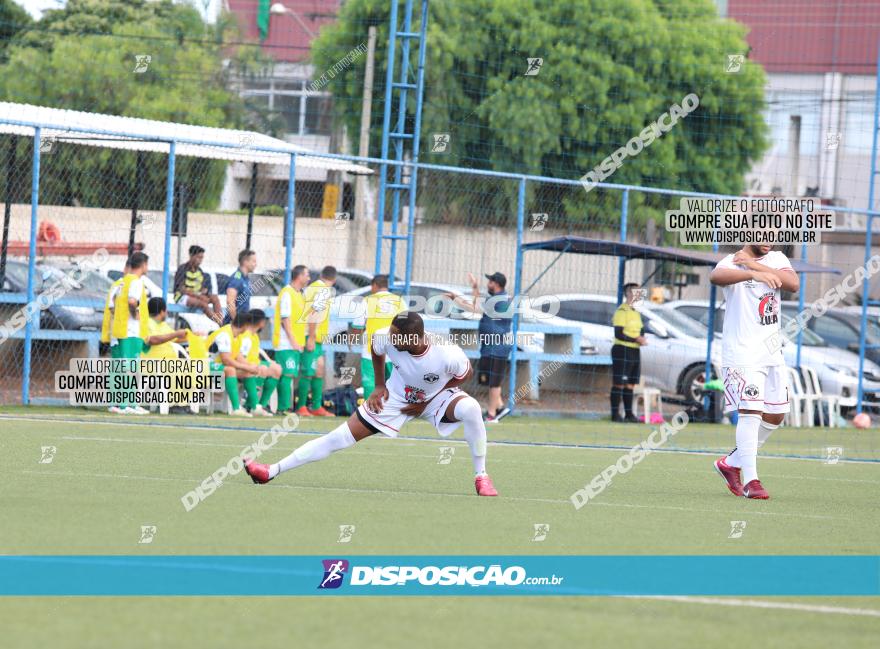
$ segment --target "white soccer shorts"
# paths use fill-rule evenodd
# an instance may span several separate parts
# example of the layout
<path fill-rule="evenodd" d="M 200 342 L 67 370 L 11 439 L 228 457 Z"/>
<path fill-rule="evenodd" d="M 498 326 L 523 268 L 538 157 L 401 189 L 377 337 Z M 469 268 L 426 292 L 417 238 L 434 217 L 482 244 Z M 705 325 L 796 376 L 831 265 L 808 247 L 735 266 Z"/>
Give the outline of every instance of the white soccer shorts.
<path fill-rule="evenodd" d="M 790 409 L 787 369 L 784 365 L 761 367 L 722 367 L 725 399 L 724 411 L 729 412 L 737 410 L 754 410 L 774 414 L 788 413 Z"/>
<path fill-rule="evenodd" d="M 400 412 L 401 408 L 406 406 L 407 402 L 392 394 L 383 404 L 381 412 L 375 413 L 368 409 L 365 402 L 358 407 L 358 411 L 363 421 L 367 422 L 384 434 L 390 437 L 397 437 L 404 424 L 415 418 Z M 442 419 L 448 406 L 455 397 L 468 394 L 458 388 L 447 388 L 442 391 L 430 402 L 419 417 L 430 422 L 442 437 L 448 437 L 461 425 L 461 421 L 443 423 Z"/>

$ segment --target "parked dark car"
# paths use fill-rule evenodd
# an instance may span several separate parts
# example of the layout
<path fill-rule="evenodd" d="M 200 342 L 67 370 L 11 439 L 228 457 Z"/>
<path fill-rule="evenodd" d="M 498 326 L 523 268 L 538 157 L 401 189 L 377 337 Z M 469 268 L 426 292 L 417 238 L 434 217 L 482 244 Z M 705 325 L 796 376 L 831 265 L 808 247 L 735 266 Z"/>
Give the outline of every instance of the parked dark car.
<path fill-rule="evenodd" d="M 63 305 L 52 304 L 40 312 L 40 327 L 48 329 L 99 331 L 102 325 L 104 301 L 111 283 L 107 278 L 90 271 L 83 277 L 81 282 L 73 282 L 69 273 L 53 265 L 39 263 L 36 267 L 35 280 L 35 295 L 39 296 L 48 292 L 56 293 L 54 287 L 63 280 L 64 292 L 63 299 L 82 301 L 81 305 Z M 28 268 L 27 264 L 8 260 L 2 292 L 11 293 L 26 293 Z"/>

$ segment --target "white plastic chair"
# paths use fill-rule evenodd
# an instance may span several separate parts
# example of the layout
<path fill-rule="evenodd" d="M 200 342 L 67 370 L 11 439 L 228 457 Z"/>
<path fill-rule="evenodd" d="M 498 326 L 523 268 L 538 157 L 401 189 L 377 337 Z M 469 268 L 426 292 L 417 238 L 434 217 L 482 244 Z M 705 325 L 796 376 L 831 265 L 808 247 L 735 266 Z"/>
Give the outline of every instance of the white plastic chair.
<path fill-rule="evenodd" d="M 663 415 L 661 392 L 659 389 L 645 386 L 644 377 L 641 377 L 640 382 L 633 390 L 634 396 L 634 414 L 638 417 L 638 406 L 640 399 L 644 413 L 644 421 L 649 424 L 653 410 L 652 405 L 656 403 L 656 411 Z"/>
<path fill-rule="evenodd" d="M 819 416 L 820 426 L 825 426 L 825 418 L 822 406 L 824 403 L 828 408 L 828 427 L 836 427 L 840 416 L 840 395 L 825 394 L 822 392 L 820 383 L 817 372 L 812 367 L 802 367 L 802 371 L 805 381 L 806 392 L 811 395 L 817 402 Z"/>
<path fill-rule="evenodd" d="M 786 414 L 786 424 L 800 427 L 803 425 L 810 427 L 814 427 L 813 414 L 813 408 L 814 400 L 812 396 L 806 393 L 800 373 L 795 368 L 787 367 L 788 383 L 789 381 L 791 407 L 790 412 Z"/>

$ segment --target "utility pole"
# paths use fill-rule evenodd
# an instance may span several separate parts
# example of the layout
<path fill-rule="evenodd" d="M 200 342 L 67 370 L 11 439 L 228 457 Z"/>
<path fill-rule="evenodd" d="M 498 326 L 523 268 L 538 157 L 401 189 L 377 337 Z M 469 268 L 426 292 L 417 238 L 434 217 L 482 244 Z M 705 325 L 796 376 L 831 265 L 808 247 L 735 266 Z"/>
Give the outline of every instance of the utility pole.
<path fill-rule="evenodd" d="M 375 26 L 370 26 L 368 30 L 367 56 L 366 60 L 362 104 L 362 113 L 360 127 L 358 156 L 367 157 L 369 153 L 369 135 L 371 116 L 371 108 L 373 89 L 375 54 L 377 31 Z M 355 212 L 354 219 L 375 220 L 372 204 L 368 199 L 369 189 L 369 176 L 358 175 L 356 181 Z"/>

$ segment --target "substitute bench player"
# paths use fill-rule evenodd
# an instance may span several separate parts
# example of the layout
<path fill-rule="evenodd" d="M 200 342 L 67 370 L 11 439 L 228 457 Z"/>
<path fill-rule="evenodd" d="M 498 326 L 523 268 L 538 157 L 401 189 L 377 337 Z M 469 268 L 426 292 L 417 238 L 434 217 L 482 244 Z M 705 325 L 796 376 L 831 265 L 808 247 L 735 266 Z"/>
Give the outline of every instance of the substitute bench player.
<path fill-rule="evenodd" d="M 735 448 L 727 457 L 714 461 L 715 468 L 725 481 L 732 494 L 753 499 L 768 499 L 769 495 L 757 477 L 757 451 L 779 426 L 790 409 L 788 384 L 785 363 L 781 348 L 774 348 L 768 343 L 780 334 L 780 289 L 792 292 L 799 291 L 799 278 L 785 255 L 768 245 L 748 245 L 739 251 L 722 259 L 711 273 L 710 282 L 723 288 L 726 305 L 723 324 L 722 369 L 725 397 L 725 412 L 738 411 Z"/>
<path fill-rule="evenodd" d="M 464 435 L 471 452 L 475 474 L 475 489 L 479 496 L 498 496 L 486 469 L 487 436 L 480 407 L 477 401 L 459 388 L 472 374 L 470 363 L 461 348 L 456 345 L 434 343 L 426 336 L 422 319 L 417 313 L 405 312 L 395 316 L 389 328 L 375 332 L 372 339 L 371 354 L 376 383 L 373 393 L 346 422 L 329 433 L 306 443 L 274 465 L 261 464 L 246 460 L 243 466 L 255 483 L 263 484 L 285 471 L 322 459 L 376 433 L 396 438 L 403 425 L 416 417 L 429 421 L 441 436 L 448 437 L 463 423 Z M 385 377 L 386 357 L 395 367 L 386 386 Z"/>

